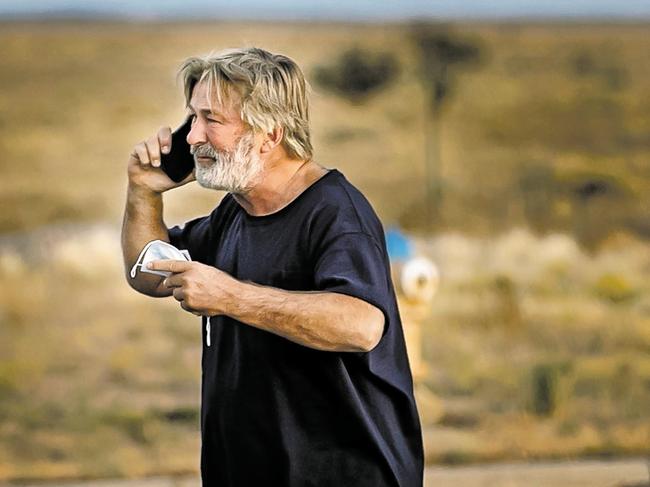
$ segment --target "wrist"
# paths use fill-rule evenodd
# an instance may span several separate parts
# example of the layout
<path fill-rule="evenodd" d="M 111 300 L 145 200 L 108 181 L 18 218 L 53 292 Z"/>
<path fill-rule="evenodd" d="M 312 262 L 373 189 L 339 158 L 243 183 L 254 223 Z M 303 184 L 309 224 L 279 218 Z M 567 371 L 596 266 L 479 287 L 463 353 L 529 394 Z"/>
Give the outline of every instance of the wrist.
<path fill-rule="evenodd" d="M 139 199 L 157 199 L 162 197 L 162 192 L 156 191 L 148 187 L 136 184 L 130 181 L 127 188 L 128 196 L 133 196 Z"/>
<path fill-rule="evenodd" d="M 227 299 L 222 300 L 221 305 L 221 313 L 225 315 L 230 316 L 236 319 L 241 318 L 241 309 L 247 307 L 245 303 L 250 291 L 251 284 L 239 280 L 227 274 L 228 278 L 228 281 L 225 286 L 229 295 Z"/>

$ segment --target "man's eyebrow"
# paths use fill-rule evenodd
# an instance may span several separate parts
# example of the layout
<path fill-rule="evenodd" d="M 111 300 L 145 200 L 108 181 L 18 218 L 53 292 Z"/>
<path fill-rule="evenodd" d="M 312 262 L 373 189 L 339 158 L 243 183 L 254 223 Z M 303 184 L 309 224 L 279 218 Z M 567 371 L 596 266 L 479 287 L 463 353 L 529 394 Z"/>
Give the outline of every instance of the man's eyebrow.
<path fill-rule="evenodd" d="M 226 117 L 223 114 L 217 111 L 213 111 L 208 108 L 201 108 L 200 110 L 199 108 L 198 113 L 199 112 L 205 115 L 214 115 L 222 117 Z M 191 104 L 187 106 L 194 114 L 195 112 L 196 114 L 197 110 Z"/>

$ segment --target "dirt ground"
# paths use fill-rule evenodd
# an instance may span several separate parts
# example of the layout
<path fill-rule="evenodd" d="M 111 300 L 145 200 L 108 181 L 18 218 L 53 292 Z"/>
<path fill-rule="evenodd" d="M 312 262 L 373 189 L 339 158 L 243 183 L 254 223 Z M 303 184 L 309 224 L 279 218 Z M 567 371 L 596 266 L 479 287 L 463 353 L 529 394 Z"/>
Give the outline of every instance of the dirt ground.
<path fill-rule="evenodd" d="M 467 487 L 607 487 L 635 487 L 650 486 L 650 480 L 647 462 L 640 459 L 605 462 L 597 461 L 526 463 L 514 463 L 456 467 L 432 467 L 427 469 L 425 477 L 425 486 L 432 487 L 460 486 Z"/>
<path fill-rule="evenodd" d="M 428 467 L 425 473 L 425 486 L 430 487 L 604 487 L 650 487 L 650 460 L 638 459 L 629 460 L 525 463 L 510 463 L 453 467 Z M 47 487 L 48 485 L 62 487 L 199 487 L 200 481 L 196 478 L 152 478 L 144 480 L 116 480 L 61 484 L 24 484 L 24 487 Z"/>

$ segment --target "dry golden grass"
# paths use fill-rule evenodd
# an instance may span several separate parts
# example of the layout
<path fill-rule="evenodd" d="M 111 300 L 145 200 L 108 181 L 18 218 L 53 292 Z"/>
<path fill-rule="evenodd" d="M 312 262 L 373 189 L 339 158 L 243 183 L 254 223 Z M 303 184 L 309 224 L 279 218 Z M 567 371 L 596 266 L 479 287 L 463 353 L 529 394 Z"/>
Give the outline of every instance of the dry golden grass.
<path fill-rule="evenodd" d="M 567 236 L 555 235 L 541 240 L 520 229 L 491 240 L 448 235 L 418 241 L 419 251 L 438 261 L 443 282 L 424 327 L 424 355 L 429 367 L 424 383 L 429 388 L 420 405 L 424 426 L 428 462 L 455 463 L 500 460 L 648 454 L 650 395 L 650 332 L 647 269 L 650 263 L 644 244 L 630 242 L 589 255 L 581 251 Z M 198 453 L 198 425 L 200 329 L 196 318 L 180 310 L 172 300 L 155 300 L 135 294 L 124 283 L 119 259 L 103 260 L 106 253 L 119 253 L 117 228 L 93 227 L 68 228 L 67 232 L 40 231 L 34 243 L 49 242 L 41 254 L 30 245 L 5 237 L 0 254 L 0 308 L 3 314 L 0 330 L 0 479 L 133 476 L 196 473 Z M 635 292 L 622 302 L 591 286 L 614 268 L 619 268 Z M 539 390 L 540 378 L 551 381 L 547 396 Z M 75 260 L 76 248 L 83 248 L 87 261 Z"/>

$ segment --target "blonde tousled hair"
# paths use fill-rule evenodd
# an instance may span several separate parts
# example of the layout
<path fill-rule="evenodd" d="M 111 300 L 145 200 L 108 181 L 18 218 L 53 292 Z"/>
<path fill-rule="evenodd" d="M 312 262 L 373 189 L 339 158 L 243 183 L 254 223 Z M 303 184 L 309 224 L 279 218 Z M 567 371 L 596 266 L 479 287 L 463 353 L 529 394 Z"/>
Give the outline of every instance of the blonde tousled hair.
<path fill-rule="evenodd" d="M 271 53 L 259 48 L 243 48 L 229 50 L 200 57 L 191 57 L 184 61 L 179 71 L 179 75 L 183 82 L 186 105 L 189 105 L 194 86 L 199 82 L 207 81 L 212 100 L 221 105 L 236 103 L 239 107 L 241 119 L 253 129 L 269 132 L 280 125 L 284 130 L 283 145 L 290 157 L 305 160 L 313 159 L 313 149 L 310 139 L 308 93 L 309 87 L 302 72 L 296 63 L 287 56 Z"/>

